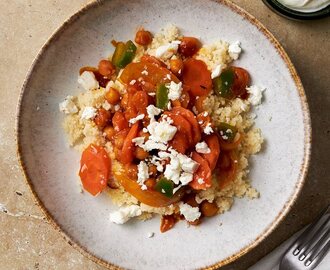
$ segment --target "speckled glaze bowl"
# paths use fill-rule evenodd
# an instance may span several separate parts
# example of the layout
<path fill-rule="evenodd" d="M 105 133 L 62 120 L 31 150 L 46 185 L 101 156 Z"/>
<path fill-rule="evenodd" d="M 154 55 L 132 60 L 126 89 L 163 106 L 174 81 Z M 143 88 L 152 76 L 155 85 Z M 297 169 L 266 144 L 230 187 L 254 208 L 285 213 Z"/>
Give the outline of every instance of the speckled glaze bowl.
<path fill-rule="evenodd" d="M 185 0 L 129 0 L 99 1 L 89 4 L 63 24 L 44 46 L 35 60 L 24 84 L 20 97 L 17 127 L 18 153 L 26 179 L 38 203 L 50 222 L 71 245 L 93 260 L 111 269 L 194 269 L 198 268 L 215 269 L 230 263 L 251 250 L 271 233 L 289 211 L 303 185 L 309 163 L 311 127 L 307 102 L 301 82 L 288 56 L 278 42 L 267 29 L 251 15 L 227 1 Z M 86 193 L 82 194 L 78 192 L 77 175 L 80 154 L 69 148 L 61 125 L 63 118 L 58 109 L 58 103 L 69 94 L 77 94 L 77 73 L 81 66 L 96 64 L 99 59 L 110 54 L 113 49 L 109 41 L 113 39 L 124 40 L 132 38 L 139 25 L 154 32 L 170 22 L 176 24 L 188 35 L 201 37 L 203 42 L 211 42 L 217 39 L 232 41 L 241 40 L 244 51 L 236 65 L 247 68 L 252 76 L 253 83 L 267 87 L 263 104 L 257 111 L 256 125 L 262 129 L 266 141 L 263 151 L 251 159 L 250 163 L 252 184 L 262 193 L 258 200 L 237 199 L 230 212 L 205 221 L 201 226 L 187 228 L 184 222 L 178 223 L 175 228 L 164 234 L 159 233 L 159 218 L 143 222 L 133 221 L 121 226 L 108 222 L 109 212 L 114 209 L 108 196 L 104 193 L 95 198 Z M 155 232 L 154 238 L 146 238 L 150 232 Z"/>

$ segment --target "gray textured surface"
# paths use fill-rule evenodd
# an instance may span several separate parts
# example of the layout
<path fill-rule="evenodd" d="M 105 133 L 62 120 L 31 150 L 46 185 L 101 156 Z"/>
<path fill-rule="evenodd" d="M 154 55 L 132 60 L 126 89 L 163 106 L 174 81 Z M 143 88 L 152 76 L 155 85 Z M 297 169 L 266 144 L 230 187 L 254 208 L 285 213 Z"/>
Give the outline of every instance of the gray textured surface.
<path fill-rule="evenodd" d="M 0 214 L 0 269 L 103 269 L 82 256 L 62 239 L 42 218 L 39 209 L 35 206 L 30 193 L 24 182 L 16 160 L 16 150 L 14 138 L 14 123 L 17 98 L 26 73 L 34 57 L 42 45 L 56 28 L 67 18 L 88 1 L 84 0 L 33 0 L 1 0 L 0 5 L 0 76 L 1 86 L 0 113 L 1 117 L 0 126 L 0 203 L 6 206 L 9 212 Z M 255 16 L 277 37 L 289 54 L 301 77 L 309 100 L 313 127 L 313 146 L 311 167 L 306 185 L 303 190 L 302 195 L 291 212 L 280 227 L 265 241 L 253 251 L 225 269 L 245 269 L 315 217 L 320 210 L 330 202 L 330 184 L 327 171 L 330 159 L 330 115 L 329 111 L 330 99 L 329 87 L 330 83 L 329 69 L 330 63 L 330 19 L 310 22 L 296 22 L 281 18 L 274 14 L 259 1 L 236 0 L 233 1 Z M 23 194 L 19 196 L 16 191 Z"/>

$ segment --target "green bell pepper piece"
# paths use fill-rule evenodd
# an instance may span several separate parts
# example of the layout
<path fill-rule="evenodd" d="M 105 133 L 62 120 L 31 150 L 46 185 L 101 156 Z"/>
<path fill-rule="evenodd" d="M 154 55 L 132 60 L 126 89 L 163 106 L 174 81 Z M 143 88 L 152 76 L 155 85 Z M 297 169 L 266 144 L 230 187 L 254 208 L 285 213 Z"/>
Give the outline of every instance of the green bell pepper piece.
<path fill-rule="evenodd" d="M 156 93 L 156 107 L 157 107 L 164 110 L 168 108 L 169 99 L 168 96 L 168 88 L 164 85 L 166 84 L 160 84 L 157 86 Z"/>
<path fill-rule="evenodd" d="M 158 181 L 155 186 L 155 190 L 161 193 L 167 197 L 172 197 L 173 195 L 174 183 L 166 178 L 165 177 L 161 177 Z"/>
<path fill-rule="evenodd" d="M 222 121 L 218 127 L 218 128 L 220 135 L 225 141 L 232 142 L 235 138 L 238 131 L 236 127 L 233 126 L 223 122 Z"/>
<path fill-rule="evenodd" d="M 232 88 L 233 84 L 235 75 L 233 69 L 228 68 L 221 73 L 220 76 L 213 79 L 213 84 L 215 92 L 222 97 L 229 99 L 233 97 Z"/>
<path fill-rule="evenodd" d="M 117 45 L 114 53 L 112 58 L 112 62 L 115 66 L 119 68 L 123 68 L 131 62 L 132 62 L 133 59 L 135 55 L 137 47 L 136 48 L 135 44 L 130 40 L 125 43 L 121 42 L 120 41 Z"/>

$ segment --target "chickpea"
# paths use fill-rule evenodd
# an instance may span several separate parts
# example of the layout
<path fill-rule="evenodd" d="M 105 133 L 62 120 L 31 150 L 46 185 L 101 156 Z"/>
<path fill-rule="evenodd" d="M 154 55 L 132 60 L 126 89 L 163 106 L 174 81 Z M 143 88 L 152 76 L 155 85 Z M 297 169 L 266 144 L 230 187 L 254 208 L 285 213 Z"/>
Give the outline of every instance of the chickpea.
<path fill-rule="evenodd" d="M 201 43 L 197 38 L 191 37 L 183 37 L 179 46 L 179 53 L 186 57 L 190 57 L 194 55 L 201 47 Z"/>
<path fill-rule="evenodd" d="M 115 68 L 112 63 L 108 60 L 101 60 L 99 63 L 98 68 L 99 72 L 101 75 L 109 78 L 115 72 Z"/>
<path fill-rule="evenodd" d="M 150 165 L 149 169 L 149 173 L 153 176 L 156 176 L 157 174 L 157 167 L 154 165 Z"/>
<path fill-rule="evenodd" d="M 108 111 L 102 108 L 99 108 L 97 114 L 94 119 L 94 123 L 98 126 L 98 128 L 102 129 L 107 125 L 110 120 L 111 116 L 111 113 Z"/>
<path fill-rule="evenodd" d="M 140 45 L 145 46 L 149 45 L 152 41 L 152 35 L 149 31 L 145 31 L 143 28 L 136 33 L 135 40 L 135 42 Z"/>
<path fill-rule="evenodd" d="M 153 190 L 156 184 L 156 180 L 154 178 L 150 178 L 148 179 L 143 183 L 146 185 L 149 190 Z"/>
<path fill-rule="evenodd" d="M 174 74 L 178 76 L 181 75 L 183 66 L 183 61 L 180 59 L 171 59 L 170 62 L 170 69 Z"/>
<path fill-rule="evenodd" d="M 188 204 L 193 207 L 197 207 L 199 206 L 195 199 L 195 194 L 191 194 L 187 195 L 184 199 L 184 202 Z"/>
<path fill-rule="evenodd" d="M 135 157 L 140 160 L 142 160 L 146 159 L 149 155 L 149 153 L 145 151 L 145 150 L 140 147 L 136 147 L 135 152 Z"/>
<path fill-rule="evenodd" d="M 119 92 L 115 89 L 114 88 L 110 88 L 108 92 L 105 95 L 106 100 L 110 103 L 110 104 L 115 105 L 120 101 L 120 96 Z"/>
<path fill-rule="evenodd" d="M 201 209 L 201 212 L 204 216 L 209 217 L 216 215 L 219 209 L 215 202 L 209 203 L 211 202 L 206 201 L 202 201 L 200 209 Z"/>
<path fill-rule="evenodd" d="M 113 126 L 109 126 L 105 127 L 103 131 L 105 136 L 108 140 L 112 140 L 113 136 L 117 133 L 116 132 Z"/>

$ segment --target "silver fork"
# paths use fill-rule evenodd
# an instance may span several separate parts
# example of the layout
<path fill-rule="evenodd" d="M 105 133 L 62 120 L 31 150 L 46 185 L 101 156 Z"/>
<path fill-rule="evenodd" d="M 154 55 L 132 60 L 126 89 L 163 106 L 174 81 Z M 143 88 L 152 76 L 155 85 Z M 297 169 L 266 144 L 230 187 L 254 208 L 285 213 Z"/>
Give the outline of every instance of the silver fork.
<path fill-rule="evenodd" d="M 315 268 L 322 260 L 329 250 L 330 246 L 330 204 L 324 211 L 319 218 L 306 229 L 288 249 L 285 253 L 281 261 L 279 270 L 310 270 Z"/>

